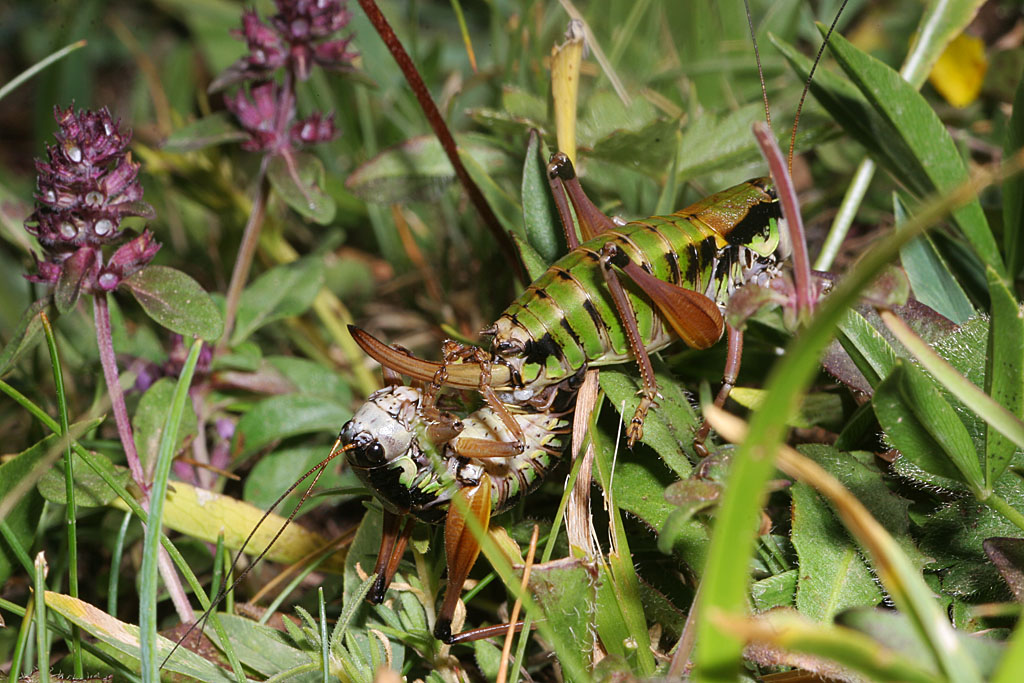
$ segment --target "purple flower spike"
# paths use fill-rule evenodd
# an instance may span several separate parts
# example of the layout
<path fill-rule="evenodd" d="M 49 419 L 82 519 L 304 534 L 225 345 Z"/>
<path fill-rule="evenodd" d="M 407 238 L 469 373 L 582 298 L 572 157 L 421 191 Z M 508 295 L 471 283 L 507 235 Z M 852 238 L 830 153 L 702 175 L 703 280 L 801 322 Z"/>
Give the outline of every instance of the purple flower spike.
<path fill-rule="evenodd" d="M 124 216 L 153 217 L 152 207 L 142 201 L 143 190 L 137 179 L 139 164 L 133 162 L 127 148 L 131 138 L 131 132 L 122 131 L 106 109 L 96 111 L 55 108 L 54 114 L 60 130 L 54 135 L 58 143 L 47 148 L 48 161 L 37 160 L 38 179 L 35 210 L 25 224 L 26 230 L 37 238 L 43 252 L 43 260 L 36 259 L 37 273 L 27 276 L 30 281 L 55 284 L 70 266 L 76 273 L 67 275 L 81 281 L 82 292 L 109 291 L 110 277 L 104 278 L 103 247 L 123 240 L 121 221 Z M 159 245 L 149 245 L 152 238 L 149 234 L 144 248 L 136 251 L 130 264 L 125 256 L 114 268 L 120 276 L 126 269 L 135 272 L 151 260 Z"/>
<path fill-rule="evenodd" d="M 233 33 L 246 41 L 249 52 L 218 77 L 210 87 L 212 92 L 243 81 L 265 80 L 272 77 L 275 71 L 286 66 L 298 81 L 308 80 L 313 63 L 330 70 L 342 71 L 351 70 L 351 62 L 358 54 L 347 49 L 352 37 L 330 39 L 333 35 L 347 26 L 351 18 L 342 0 L 274 0 L 279 13 L 269 18 L 269 25 L 261 20 L 254 10 L 245 11 L 242 18 L 242 29 Z"/>
<path fill-rule="evenodd" d="M 290 58 L 297 78 L 301 81 L 308 79 L 311 66 L 314 62 L 327 69 L 344 69 L 356 54 L 346 51 L 350 38 L 340 39 L 324 42 L 328 37 L 347 26 L 351 16 L 340 0 L 275 0 L 279 13 L 271 18 L 271 23 L 290 46 Z"/>

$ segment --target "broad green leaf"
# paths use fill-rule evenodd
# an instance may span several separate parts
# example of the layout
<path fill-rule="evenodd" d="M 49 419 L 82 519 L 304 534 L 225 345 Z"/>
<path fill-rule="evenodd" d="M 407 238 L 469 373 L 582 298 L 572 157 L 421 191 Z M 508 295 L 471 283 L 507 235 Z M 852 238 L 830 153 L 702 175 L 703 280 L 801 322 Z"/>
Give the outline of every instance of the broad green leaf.
<path fill-rule="evenodd" d="M 986 373 L 986 390 L 991 397 L 1018 418 L 1024 417 L 1024 320 L 1018 300 L 1003 280 L 990 265 L 987 269 L 992 312 Z M 986 425 L 986 435 L 984 475 L 985 488 L 990 489 L 1007 468 L 1017 448 L 1011 440 L 990 425 Z"/>
<path fill-rule="evenodd" d="M 261 509 L 267 509 L 284 493 L 285 489 L 325 458 L 329 452 L 329 446 L 278 449 L 260 458 L 245 478 L 243 496 L 246 501 Z M 343 488 L 360 492 L 364 490 L 352 469 L 341 465 L 341 457 L 328 467 L 322 476 L 318 479 L 315 492 Z M 307 479 L 281 503 L 278 509 L 283 515 L 289 515 L 312 481 L 312 477 Z M 339 504 L 353 496 L 351 492 L 347 497 L 339 498 L 336 494 L 330 497 L 331 504 Z M 305 513 L 315 508 L 314 502 L 308 501 L 299 513 Z"/>
<path fill-rule="evenodd" d="M 829 622 L 839 612 L 852 606 L 874 606 L 881 601 L 882 595 L 860 553 L 828 506 L 815 491 L 805 484 L 797 482 L 792 489 L 792 541 L 799 558 L 799 578 L 796 595 L 796 607 L 804 615 L 816 621 Z"/>
<path fill-rule="evenodd" d="M 499 674 L 502 662 L 502 652 L 499 646 L 486 640 L 478 640 L 471 643 L 474 651 L 474 658 L 478 667 L 486 680 L 496 680 Z"/>
<path fill-rule="evenodd" d="M 617 130 L 595 142 L 591 157 L 618 163 L 627 163 L 658 174 L 669 166 L 675 152 L 676 134 L 680 125 L 678 120 L 657 119 L 636 130 Z M 751 138 L 748 127 L 747 138 Z"/>
<path fill-rule="evenodd" d="M 218 617 L 227 633 L 240 660 L 248 667 L 265 676 L 270 676 L 310 662 L 309 652 L 288 639 L 281 631 L 234 614 L 218 613 Z"/>
<path fill-rule="evenodd" d="M 35 491 L 35 487 L 30 487 L 27 491 L 20 493 L 20 499 L 14 503 L 4 520 L 23 550 L 28 554 L 33 546 L 44 501 L 42 497 Z M 0 465 L 0 502 L 7 504 L 12 503 L 7 499 L 19 488 L 18 484 L 31 474 L 34 468 L 50 450 L 54 440 L 43 439 L 16 456 Z M 4 540 L 0 545 L 0 580 L 5 582 L 14 572 L 16 567 L 19 572 L 24 570 L 9 544 Z"/>
<path fill-rule="evenodd" d="M 306 395 L 319 396 L 330 399 L 342 405 L 347 405 L 353 400 L 352 389 L 340 375 L 314 361 L 302 358 L 290 356 L 269 356 L 264 361 L 278 371 L 294 385 L 296 392 Z"/>
<path fill-rule="evenodd" d="M 123 281 L 122 285 L 129 290 L 150 318 L 161 325 L 188 338 L 195 336 L 208 341 L 216 341 L 223 332 L 223 319 L 220 312 L 209 295 L 194 279 L 179 270 L 159 265 L 150 265 Z"/>
<path fill-rule="evenodd" d="M 963 323 L 975 313 L 973 306 L 928 235 L 922 235 L 905 245 L 900 251 L 900 261 L 910 281 L 916 299 L 958 324 Z M 893 200 L 897 226 L 906 220 L 906 210 L 898 195 L 894 193 Z"/>
<path fill-rule="evenodd" d="M 299 315 L 308 310 L 323 284 L 324 271 L 322 258 L 310 257 L 295 262 L 275 267 L 264 273 L 244 289 L 239 305 L 235 328 L 231 338 L 231 346 L 235 345 L 246 339 L 259 328 L 271 322 L 285 318 Z"/>
<path fill-rule="evenodd" d="M 527 238 L 530 244 L 540 255 L 547 265 L 557 259 L 563 244 L 559 219 L 548 182 L 546 169 L 547 165 L 541 151 L 542 145 L 539 135 L 534 132 L 530 135 L 523 168 L 521 193 L 524 224 Z M 537 277 L 531 272 L 531 277 Z"/>
<path fill-rule="evenodd" d="M 122 622 L 86 602 L 58 593 L 47 591 L 45 597 L 47 608 L 55 611 L 116 651 L 128 656 L 129 667 L 138 670 L 140 654 L 139 628 L 132 624 Z M 193 679 L 214 683 L 220 681 L 231 683 L 235 681 L 230 672 L 208 661 L 184 647 L 179 647 L 163 668 L 167 671 L 174 672 Z M 157 647 L 160 657 L 165 658 L 176 645 L 173 641 L 157 635 Z"/>
<path fill-rule="evenodd" d="M 839 341 L 853 360 L 858 369 L 867 379 L 869 385 L 873 387 L 883 378 L 890 373 L 897 359 L 897 355 L 880 331 L 869 323 L 860 313 L 851 309 L 845 315 L 839 325 Z"/>
<path fill-rule="evenodd" d="M 916 299 L 959 325 L 975 314 L 974 308 L 930 238 L 925 234 L 908 243 L 901 251 L 901 262 L 908 275 Z"/>
<path fill-rule="evenodd" d="M 890 477 L 876 466 L 874 453 L 864 452 L 844 452 L 833 447 L 817 444 L 807 444 L 799 447 L 800 453 L 813 460 L 843 484 L 864 506 L 897 542 L 903 552 L 915 567 L 922 569 L 932 560 L 917 547 L 918 539 L 913 535 L 909 511 L 911 503 L 890 488 Z"/>
<path fill-rule="evenodd" d="M 137 451 L 148 480 L 151 480 L 157 456 L 157 452 L 176 383 L 171 378 L 161 378 L 144 393 L 132 417 L 133 434 Z M 190 399 L 186 399 L 187 404 L 178 438 L 177 452 L 188 442 L 197 436 L 197 419 Z"/>
<path fill-rule="evenodd" d="M 665 500 L 664 491 L 677 480 L 671 472 L 646 454 L 622 451 L 617 459 L 613 484 L 613 490 L 617 506 L 634 515 L 652 530 L 662 531 L 679 508 Z M 708 530 L 705 524 L 690 517 L 685 522 L 670 529 L 673 553 L 684 559 L 687 563 L 696 568 L 703 566 L 707 550 Z"/>
<path fill-rule="evenodd" d="M 247 140 L 251 136 L 236 125 L 231 114 L 227 112 L 218 112 L 192 122 L 176 130 L 167 138 L 162 147 L 163 151 L 181 153 L 198 150 L 211 146 L 222 144 Z"/>
<path fill-rule="evenodd" d="M 21 317 L 17 325 L 10 335 L 10 339 L 0 352 L 0 376 L 5 376 L 24 351 L 32 349 L 41 337 L 42 326 L 41 321 L 41 314 L 45 312 L 53 324 L 59 315 L 50 295 L 31 303 Z"/>
<path fill-rule="evenodd" d="M 548 263 L 525 239 L 512 232 L 510 236 L 518 252 L 518 255 L 526 270 L 528 277 L 534 280 L 540 277 L 547 269 Z"/>
<path fill-rule="evenodd" d="M 324 179 L 324 167 L 319 158 L 309 153 L 291 153 L 291 160 L 280 154 L 272 157 L 267 169 L 267 177 L 271 185 L 280 197 L 293 209 L 301 215 L 321 225 L 327 225 L 333 221 L 336 210 L 335 201 L 321 190 Z"/>
<path fill-rule="evenodd" d="M 662 395 L 656 407 L 650 410 L 645 421 L 642 442 L 654 449 L 662 459 L 680 478 L 688 476 L 693 469 L 687 456 L 696 459 L 692 444 L 699 424 L 689 400 L 680 385 L 662 363 L 654 362 L 655 376 Z M 601 369 L 600 383 L 615 410 L 621 414 L 624 425 L 628 425 L 639 401 L 640 381 L 631 367 L 628 371 L 620 366 Z"/>
<path fill-rule="evenodd" d="M 315 432 L 335 434 L 351 416 L 351 412 L 347 407 L 325 400 L 321 397 L 291 394 L 266 398 L 241 418 L 236 429 L 235 442 L 242 446 L 237 458 L 244 459 L 273 442 L 294 435 Z"/>
<path fill-rule="evenodd" d="M 829 42 L 830 49 L 844 70 L 888 128 L 886 135 L 875 132 L 876 144 L 887 144 L 891 134 L 909 154 L 901 156 L 897 177 L 922 196 L 948 193 L 968 180 L 966 167 L 945 126 L 921 95 L 894 70 L 858 49 L 839 34 L 833 34 Z M 975 199 L 953 212 L 953 218 L 975 250 L 981 260 L 992 265 L 1002 277 L 1005 272 L 1000 254 L 979 202 Z"/>
<path fill-rule="evenodd" d="M 594 622 L 597 600 L 597 584 L 589 566 L 577 558 L 567 558 L 533 566 L 530 577 L 530 588 L 551 624 L 561 633 L 570 634 L 570 644 L 583 653 L 592 652 L 594 645 L 594 633 L 591 626 Z"/>
<path fill-rule="evenodd" d="M 754 582 L 751 586 L 751 597 L 755 612 L 762 612 L 781 607 L 795 607 L 795 599 L 799 570 L 791 569 Z"/>
<path fill-rule="evenodd" d="M 982 477 L 975 447 L 966 429 L 933 380 L 916 367 L 899 361 L 886 379 L 876 387 L 874 402 L 876 415 L 890 440 L 905 456 L 926 471 L 942 476 L 963 481 L 976 488 L 982 486 Z"/>
<path fill-rule="evenodd" d="M 659 113 L 652 103 L 643 98 L 633 99 L 632 106 L 628 106 L 611 90 L 603 89 L 593 93 L 580 108 L 577 133 L 579 147 L 595 148 L 601 140 L 609 140 L 617 134 L 627 132 L 639 132 L 659 119 Z"/>
<path fill-rule="evenodd" d="M 681 162 L 677 174 L 677 181 L 682 182 L 697 176 L 760 158 L 756 142 L 751 132 L 751 125 L 756 121 L 763 120 L 764 113 L 763 104 L 751 103 L 723 115 L 707 113 L 692 122 L 684 131 L 678 144 L 682 151 L 679 155 Z"/>
<path fill-rule="evenodd" d="M 721 491 L 721 484 L 710 480 L 687 478 L 672 484 L 665 490 L 663 498 L 676 507 L 665 520 L 664 524 L 659 528 L 658 547 L 660 551 L 667 554 L 672 553 L 677 544 L 690 540 L 694 533 L 693 516 L 716 505 Z"/>
<path fill-rule="evenodd" d="M 455 180 L 455 171 L 436 137 L 431 135 L 416 137 L 386 150 L 360 166 L 346 179 L 345 186 L 363 201 L 385 204 L 412 201 L 432 201 L 439 197 L 444 188 Z M 464 136 L 457 136 L 458 145 L 462 154 L 472 157 L 479 165 L 495 175 L 513 172 L 510 157 L 491 144 L 486 144 Z"/>
<path fill-rule="evenodd" d="M 496 170 L 480 164 L 472 154 L 460 149 L 459 154 L 465 168 L 470 177 L 476 184 L 497 217 L 505 231 L 512 235 L 516 235 L 526 238 L 526 233 L 522 223 L 523 213 L 518 203 L 493 179 L 497 176 Z"/>
<path fill-rule="evenodd" d="M 75 501 L 77 506 L 94 507 L 106 505 L 118 498 L 118 494 L 75 452 L 72 456 L 75 485 Z M 64 463 L 62 459 L 56 462 L 53 467 L 47 470 L 37 485 L 38 492 L 50 502 L 60 505 L 66 505 L 66 485 L 64 471 Z M 106 457 L 95 455 L 93 462 L 123 486 L 127 486 L 131 480 L 131 474 L 125 467 L 113 465 Z M 96 418 L 90 426 L 72 425 L 72 433 L 79 433 L 91 431 L 102 422 L 104 418 Z M 58 437 L 51 434 L 36 445 L 47 450 L 57 442 Z"/>

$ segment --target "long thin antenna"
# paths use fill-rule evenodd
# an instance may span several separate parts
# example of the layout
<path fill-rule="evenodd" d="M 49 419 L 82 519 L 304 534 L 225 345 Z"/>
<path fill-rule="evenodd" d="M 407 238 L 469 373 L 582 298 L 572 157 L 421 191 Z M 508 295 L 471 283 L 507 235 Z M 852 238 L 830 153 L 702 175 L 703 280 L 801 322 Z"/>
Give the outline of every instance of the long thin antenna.
<path fill-rule="evenodd" d="M 750 8 L 749 0 L 744 0 L 744 5 L 756 62 L 762 93 L 767 125 L 771 128 L 770 108 L 762 66 L 759 54 L 759 49 L 757 41 Z"/>
<path fill-rule="evenodd" d="M 355 444 L 350 444 L 340 448 L 340 437 L 335 443 L 327 457 L 304 474 L 282 494 L 269 508 L 253 528 L 235 555 L 229 569 L 225 574 L 225 578 L 233 571 L 245 549 L 262 524 L 277 507 L 309 476 L 316 473 L 316 475 L 287 519 L 260 554 L 255 557 L 247 570 L 241 574 L 228 586 L 222 585 L 209 607 L 200 618 L 189 627 L 168 654 L 161 665 L 161 669 L 165 666 L 171 657 L 196 627 L 204 626 L 215 608 L 224 598 L 228 592 L 238 586 L 249 570 L 259 562 L 269 551 L 295 517 L 307 499 L 329 463 L 338 455 L 352 448 Z"/>
<path fill-rule="evenodd" d="M 788 171 L 792 173 L 792 163 L 794 152 L 796 136 L 800 117 L 807 93 L 808 93 L 815 71 L 822 57 L 825 48 L 831 36 L 834 31 L 839 19 L 847 4 L 848 0 L 843 0 L 823 41 L 819 49 L 808 76 L 798 105 L 792 130 L 790 143 L 787 160 Z"/>

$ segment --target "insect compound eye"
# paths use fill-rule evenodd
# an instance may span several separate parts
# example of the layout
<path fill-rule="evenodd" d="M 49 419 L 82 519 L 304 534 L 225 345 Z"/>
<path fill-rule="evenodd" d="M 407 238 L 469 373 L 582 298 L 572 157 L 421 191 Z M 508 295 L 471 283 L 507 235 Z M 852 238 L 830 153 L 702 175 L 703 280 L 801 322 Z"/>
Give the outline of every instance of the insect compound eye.
<path fill-rule="evenodd" d="M 385 462 L 386 456 L 384 448 L 378 441 L 375 441 L 370 444 L 366 450 L 366 456 L 368 460 L 378 464 Z"/>
<path fill-rule="evenodd" d="M 365 468 L 377 467 L 387 463 L 387 455 L 384 447 L 379 441 L 368 434 L 363 433 L 356 436 L 352 441 L 355 445 L 352 449 L 347 451 L 347 459 L 353 466 Z"/>

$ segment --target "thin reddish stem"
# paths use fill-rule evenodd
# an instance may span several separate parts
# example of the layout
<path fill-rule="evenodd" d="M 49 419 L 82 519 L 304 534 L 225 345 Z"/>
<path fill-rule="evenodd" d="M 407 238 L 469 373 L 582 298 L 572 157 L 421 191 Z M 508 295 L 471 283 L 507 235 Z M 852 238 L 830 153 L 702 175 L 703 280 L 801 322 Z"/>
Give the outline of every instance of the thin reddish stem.
<path fill-rule="evenodd" d="M 150 482 L 146 481 L 144 471 L 134 443 L 133 433 L 120 383 L 113 344 L 108 304 L 105 293 L 96 293 L 93 298 L 94 304 L 94 317 L 100 358 L 120 439 L 126 455 L 132 477 L 142 492 L 140 503 L 148 513 L 150 507 Z M 166 550 L 162 546 L 159 550 L 158 564 L 161 575 L 180 619 L 184 622 L 193 621 L 194 615 L 185 591 Z"/>
<path fill-rule="evenodd" d="M 116 358 L 112 340 L 112 333 L 106 293 L 98 292 L 94 295 L 94 318 L 100 359 L 119 435 L 133 479 L 143 492 L 143 505 L 149 502 L 149 484 L 146 480 L 143 468 L 134 443 L 132 429 L 119 379 Z"/>
<path fill-rule="evenodd" d="M 236 319 L 240 299 L 249 275 L 257 247 L 265 214 L 267 198 L 266 173 L 270 156 L 264 156 L 260 166 L 256 186 L 256 194 L 253 200 L 253 206 L 243 232 L 243 238 L 237 255 L 225 301 L 225 316 L 224 331 L 217 345 L 216 353 L 220 353 L 227 347 Z"/>

